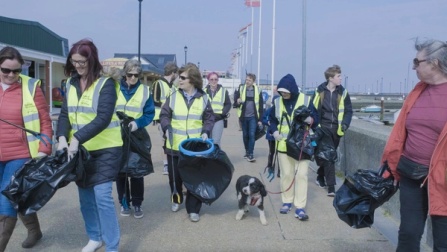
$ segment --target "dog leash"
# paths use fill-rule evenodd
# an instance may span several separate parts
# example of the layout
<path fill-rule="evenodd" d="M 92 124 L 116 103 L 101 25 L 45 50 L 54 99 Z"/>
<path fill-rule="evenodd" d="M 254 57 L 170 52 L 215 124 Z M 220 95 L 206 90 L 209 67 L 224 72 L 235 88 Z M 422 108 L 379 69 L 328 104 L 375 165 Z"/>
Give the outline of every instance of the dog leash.
<path fill-rule="evenodd" d="M 291 182 L 291 183 L 287 189 L 283 191 L 276 192 L 272 192 L 266 189 L 267 192 L 271 194 L 280 194 L 286 192 L 291 189 L 292 185 L 294 184 L 297 172 L 297 168 L 294 173 L 293 179 Z M 301 161 L 303 151 L 304 143 L 305 138 L 306 138 L 309 133 L 308 129 L 304 134 L 303 137 L 302 145 L 299 158 Z M 274 157 L 273 166 L 274 168 L 276 164 L 277 154 L 278 152 L 277 147 L 278 143 L 276 143 L 276 147 Z M 282 127 L 283 118 L 285 117 L 283 112 L 283 114 L 281 118 L 281 122 L 280 131 Z M 286 118 L 287 123 L 289 126 L 289 130 L 290 128 L 290 123 L 287 117 Z M 309 127 L 310 128 L 312 124 L 310 124 Z"/>

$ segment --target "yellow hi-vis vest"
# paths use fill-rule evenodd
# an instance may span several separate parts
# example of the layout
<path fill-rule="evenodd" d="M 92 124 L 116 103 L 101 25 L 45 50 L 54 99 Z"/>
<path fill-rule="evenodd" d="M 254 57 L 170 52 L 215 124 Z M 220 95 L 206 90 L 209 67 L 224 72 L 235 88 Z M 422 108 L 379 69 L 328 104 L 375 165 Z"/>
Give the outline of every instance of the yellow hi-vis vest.
<path fill-rule="evenodd" d="M 337 118 L 338 122 L 337 135 L 342 136 L 344 135 L 344 132 L 342 130 L 342 122 L 344 115 L 344 100 L 347 94 L 347 91 L 346 88 L 340 98 L 340 95 L 338 95 L 338 116 Z M 315 94 L 315 96 L 313 102 L 314 105 L 318 112 L 320 109 L 318 106 L 323 103 L 322 98 L 316 89 Z"/>
<path fill-rule="evenodd" d="M 171 89 L 168 84 L 164 81 L 160 79 L 160 80 L 156 81 L 159 83 L 160 90 L 160 94 L 159 101 L 155 101 L 158 102 L 160 102 L 162 104 L 167 100 L 165 99 L 175 91 L 175 89 L 174 84 Z M 159 116 L 161 111 L 161 107 L 155 106 L 155 115 L 153 120 L 159 120 Z"/>
<path fill-rule="evenodd" d="M 217 114 L 222 114 L 223 109 L 225 100 L 225 94 L 226 90 L 225 88 L 221 86 L 219 90 L 211 100 L 211 105 L 214 113 Z"/>
<path fill-rule="evenodd" d="M 172 111 L 172 115 L 171 124 L 173 130 L 172 135 L 173 136 L 172 147 L 169 139 L 169 135 L 166 141 L 166 148 L 178 151 L 179 149 L 179 145 L 183 140 L 191 138 L 195 138 L 200 137 L 202 130 L 203 124 L 202 120 L 202 116 L 207 104 L 208 100 L 208 96 L 204 95 L 199 98 L 194 98 L 193 102 L 188 110 L 187 105 L 181 92 L 178 91 L 173 93 L 170 97 L 170 101 L 169 105 Z"/>
<path fill-rule="evenodd" d="M 24 128 L 37 132 L 40 132 L 40 123 L 38 111 L 34 101 L 34 97 L 37 87 L 40 87 L 40 80 L 36 79 L 20 74 L 21 81 L 22 85 L 22 99 L 23 97 L 22 106 L 22 115 L 24 123 Z M 29 151 L 32 158 L 37 157 L 39 146 L 39 142 L 40 140 L 30 133 L 26 132 L 27 139 Z"/>
<path fill-rule="evenodd" d="M 280 134 L 281 134 L 282 138 L 278 143 L 277 148 L 278 152 L 283 152 L 283 153 L 287 152 L 286 141 L 288 134 L 290 130 L 288 123 L 289 122 L 291 123 L 293 120 L 294 111 L 299 107 L 303 105 L 308 106 L 309 101 L 308 96 L 302 93 L 299 96 L 297 101 L 292 111 L 291 115 L 288 115 L 287 111 L 284 106 L 282 97 L 280 97 L 274 100 L 275 104 L 275 115 L 281 125 L 278 125 L 278 129 Z M 288 120 L 285 118 L 282 119 L 283 116 L 288 118 Z"/>
<path fill-rule="evenodd" d="M 127 115 L 134 118 L 135 119 L 140 118 L 143 114 L 143 109 L 148 99 L 149 99 L 150 93 L 149 87 L 142 84 L 140 84 L 133 96 L 127 101 L 121 91 L 118 92 L 118 98 L 116 107 L 116 111 L 121 111 L 125 113 Z"/>
<path fill-rule="evenodd" d="M 108 78 L 106 77 L 101 77 L 94 82 L 92 86 L 85 90 L 79 100 L 78 99 L 76 88 L 70 85 L 70 79 L 67 80 L 67 101 L 68 115 L 72 130 L 71 128 L 69 139 L 71 140 L 74 134 L 96 118 L 100 92 Z M 123 142 L 122 141 L 118 116 L 114 112 L 110 123 L 107 128 L 91 139 L 82 144 L 89 151 L 93 151 L 102 149 L 122 146 Z"/>
<path fill-rule="evenodd" d="M 253 84 L 254 90 L 254 100 L 256 113 L 258 120 L 260 119 L 259 110 L 258 105 L 259 107 L 259 99 L 260 91 L 257 86 L 258 85 Z M 242 101 L 242 103 L 244 103 L 246 99 L 246 85 L 241 86 L 240 97 Z M 244 106 L 240 106 L 238 110 L 238 117 L 241 117 L 242 111 L 242 107 Z"/>

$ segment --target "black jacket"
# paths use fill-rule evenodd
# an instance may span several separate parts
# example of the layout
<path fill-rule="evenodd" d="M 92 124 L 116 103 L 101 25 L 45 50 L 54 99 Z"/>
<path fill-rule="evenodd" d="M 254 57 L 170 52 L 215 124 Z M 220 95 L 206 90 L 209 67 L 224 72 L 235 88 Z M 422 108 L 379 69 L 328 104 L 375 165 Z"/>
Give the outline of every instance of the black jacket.
<path fill-rule="evenodd" d="M 114 147 L 90 152 L 91 158 L 87 164 L 86 164 L 84 176 L 81 180 L 76 182 L 81 187 L 90 187 L 99 184 L 115 180 L 116 177 L 120 168 L 121 160 L 121 151 L 122 147 Z M 115 106 L 117 99 L 117 94 L 114 80 L 110 78 L 106 82 L 100 92 L 98 103 L 100 104 L 97 109 L 97 116 L 88 124 L 74 134 L 80 145 L 93 138 L 105 129 L 110 123 L 115 110 Z M 68 139 L 69 134 L 71 127 L 68 116 L 67 101 L 65 96 L 59 117 L 56 136 L 64 136 Z M 79 76 L 75 75 L 71 80 L 72 87 L 75 87 L 79 98 L 80 98 L 82 94 L 80 89 L 79 80 Z"/>

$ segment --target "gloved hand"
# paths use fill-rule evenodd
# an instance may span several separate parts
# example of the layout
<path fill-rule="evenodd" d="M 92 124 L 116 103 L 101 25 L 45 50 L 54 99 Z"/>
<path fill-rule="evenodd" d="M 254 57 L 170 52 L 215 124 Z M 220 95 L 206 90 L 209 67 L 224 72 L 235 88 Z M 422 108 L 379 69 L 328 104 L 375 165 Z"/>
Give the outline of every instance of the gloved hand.
<path fill-rule="evenodd" d="M 309 116 L 303 121 L 306 123 L 310 125 L 313 123 L 313 118 Z"/>
<path fill-rule="evenodd" d="M 267 180 L 268 178 L 270 183 L 274 178 L 276 176 L 274 175 L 275 173 L 275 168 L 271 166 L 266 166 L 268 167 L 265 167 L 264 171 L 264 175 L 267 171 L 268 175 L 267 173 Z"/>
<path fill-rule="evenodd" d="M 79 145 L 79 141 L 73 136 L 71 140 L 70 144 L 67 151 L 68 155 L 68 161 L 69 161 L 74 157 L 78 150 Z"/>
<path fill-rule="evenodd" d="M 129 123 L 128 126 L 129 127 L 131 132 L 133 132 L 137 130 L 138 128 L 138 127 L 135 121 L 133 121 Z"/>
<path fill-rule="evenodd" d="M 279 131 L 275 131 L 273 134 L 273 138 L 274 137 L 276 141 L 278 141 L 282 140 L 282 136 L 280 135 Z"/>
<path fill-rule="evenodd" d="M 345 124 L 342 124 L 341 127 L 342 132 L 345 132 L 348 128 L 349 127 Z"/>
<path fill-rule="evenodd" d="M 68 149 L 68 144 L 66 138 L 64 136 L 60 136 L 59 139 L 57 148 L 58 152 L 59 150 L 63 150 L 64 148 Z"/>
<path fill-rule="evenodd" d="M 204 133 L 201 135 L 202 141 L 206 141 L 208 138 L 208 137 L 207 133 Z"/>
<path fill-rule="evenodd" d="M 38 158 L 42 158 L 47 156 L 47 154 L 42 152 L 38 152 L 36 157 Z"/>

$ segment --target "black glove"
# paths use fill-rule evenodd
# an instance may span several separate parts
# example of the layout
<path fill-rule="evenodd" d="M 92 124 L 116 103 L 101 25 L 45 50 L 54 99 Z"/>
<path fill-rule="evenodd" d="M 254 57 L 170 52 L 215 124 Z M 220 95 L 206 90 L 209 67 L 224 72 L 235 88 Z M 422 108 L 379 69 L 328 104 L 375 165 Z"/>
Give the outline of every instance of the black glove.
<path fill-rule="evenodd" d="M 345 132 L 348 128 L 349 127 L 345 124 L 342 124 L 341 128 L 342 132 Z"/>

